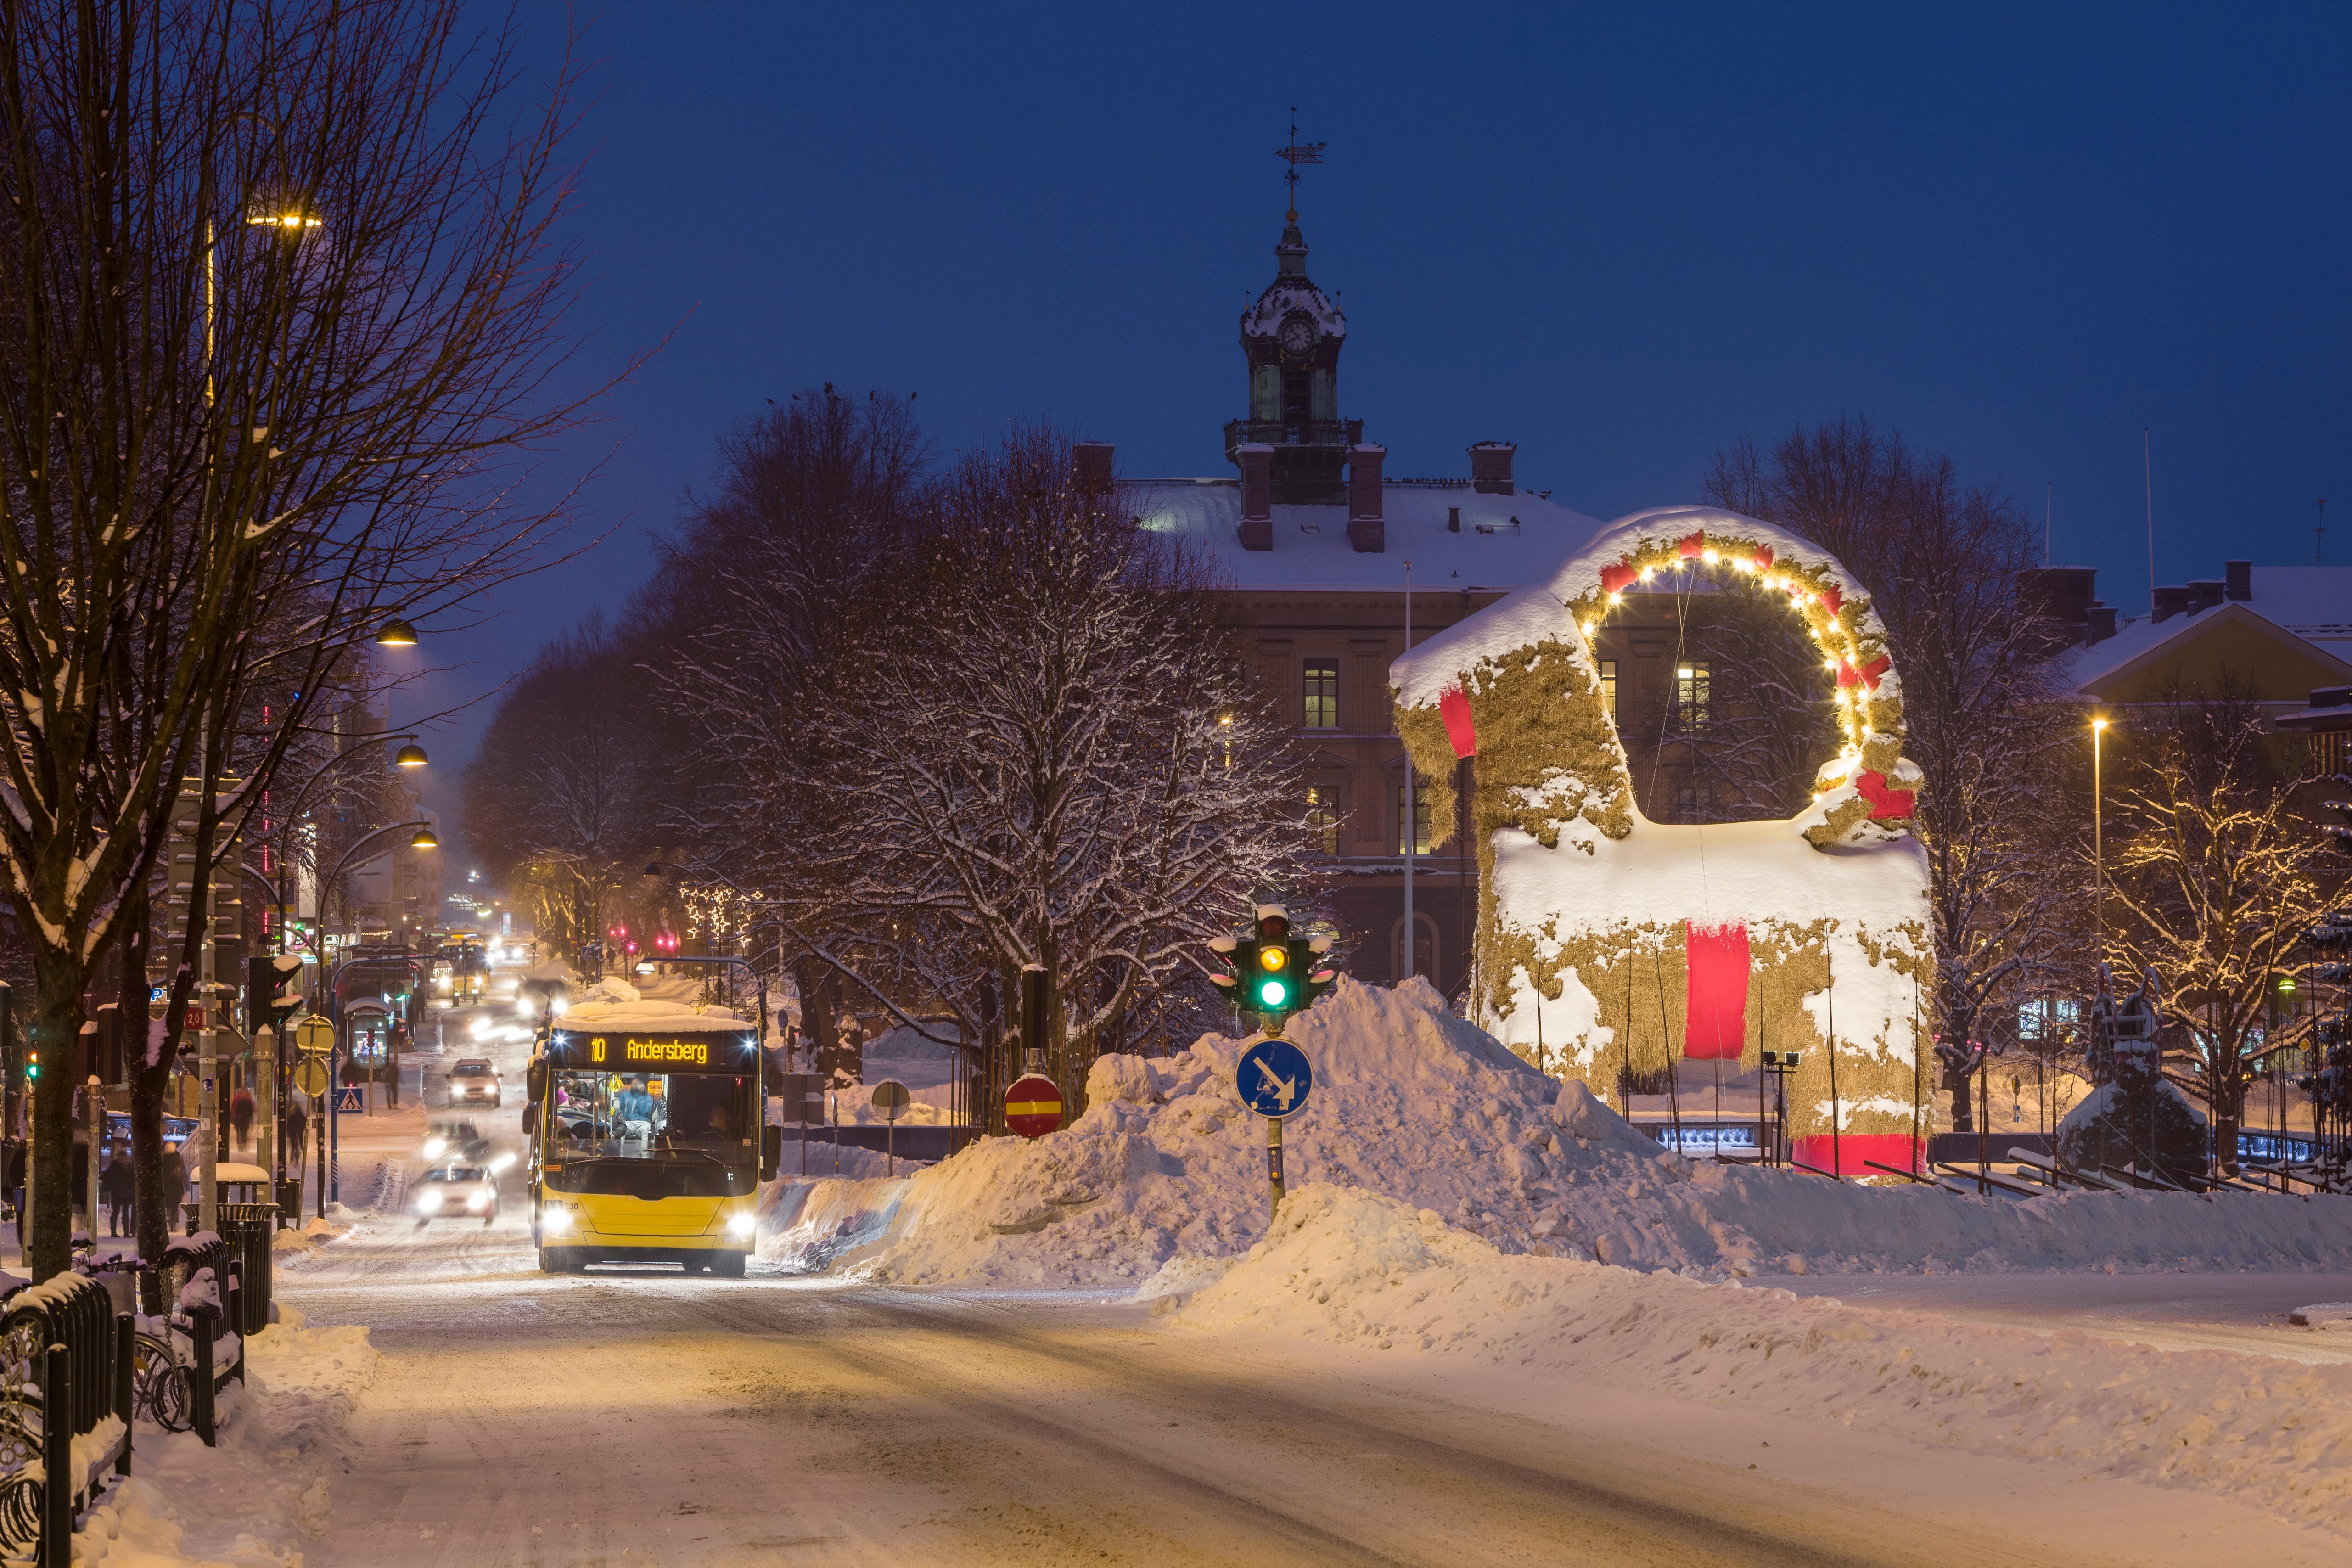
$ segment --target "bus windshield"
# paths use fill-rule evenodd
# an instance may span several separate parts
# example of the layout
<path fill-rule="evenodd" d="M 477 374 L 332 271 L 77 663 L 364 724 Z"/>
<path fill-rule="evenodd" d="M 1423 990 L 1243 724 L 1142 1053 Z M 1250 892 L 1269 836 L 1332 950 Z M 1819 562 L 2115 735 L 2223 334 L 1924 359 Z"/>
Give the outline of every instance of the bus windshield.
<path fill-rule="evenodd" d="M 557 1150 L 585 1156 L 653 1159 L 677 1153 L 703 1153 L 731 1163 L 752 1158 L 750 1080 L 747 1077 L 709 1073 L 616 1072 L 600 1069 L 560 1069 L 551 1074 L 551 1132 Z"/>

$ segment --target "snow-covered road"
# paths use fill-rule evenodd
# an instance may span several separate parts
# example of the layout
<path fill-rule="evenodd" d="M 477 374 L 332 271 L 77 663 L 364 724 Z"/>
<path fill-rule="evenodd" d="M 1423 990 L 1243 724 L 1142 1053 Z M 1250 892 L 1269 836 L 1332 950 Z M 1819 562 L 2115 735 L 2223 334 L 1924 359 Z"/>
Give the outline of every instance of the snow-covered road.
<path fill-rule="evenodd" d="M 2050 1468 L 1900 1447 L 1619 1391 L 1577 1389 L 1484 1370 L 1459 1374 L 1320 1347 L 1220 1339 L 1156 1324 L 1137 1308 L 1075 1296 L 911 1292 L 760 1272 L 739 1283 L 654 1271 L 550 1278 L 533 1268 L 520 1219 L 419 1232 L 389 1215 L 289 1268 L 280 1289 L 317 1323 L 370 1323 L 386 1364 L 354 1419 L 350 1471 L 333 1478 L 332 1526 L 312 1562 L 333 1564 L 974 1563 L 1694 1563 L 2158 1562 L 2256 1545 L 2279 1563 L 2327 1562 L 2339 1544 L 2206 1496 L 2121 1485 L 2095 1489 Z"/>
<path fill-rule="evenodd" d="M 2219 1552 L 2288 1565 L 2340 1562 L 2344 1542 L 2203 1489 L 2135 1485 L 2061 1464 L 1908 1443 L 1876 1431 L 1511 1365 L 1181 1326 L 1103 1291 L 911 1289 L 794 1274 L 756 1262 L 741 1282 L 651 1269 L 552 1277 L 536 1271 L 513 1174 L 502 1219 L 421 1229 L 386 1212 L 317 1250 L 281 1258 L 279 1295 L 318 1324 L 368 1324 L 384 1362 L 353 1413 L 312 1563 L 391 1568 L 478 1564 L 742 1565 L 856 1563 L 2207 1563 Z M 2221 1280 L 2080 1280 L 2036 1305 L 2034 1280 L 1874 1278 L 1805 1283 L 1864 1304 L 2016 1320 L 2128 1308 L 2136 1291 L 2223 1289 Z M 347 1152 L 394 1157 L 425 1118 L 347 1131 Z M 487 1040 L 483 1048 L 517 1081 L 520 1050 Z M 471 1017 L 457 1015 L 432 1091 Z M 2307 1274 L 2288 1291 L 2341 1281 Z"/>

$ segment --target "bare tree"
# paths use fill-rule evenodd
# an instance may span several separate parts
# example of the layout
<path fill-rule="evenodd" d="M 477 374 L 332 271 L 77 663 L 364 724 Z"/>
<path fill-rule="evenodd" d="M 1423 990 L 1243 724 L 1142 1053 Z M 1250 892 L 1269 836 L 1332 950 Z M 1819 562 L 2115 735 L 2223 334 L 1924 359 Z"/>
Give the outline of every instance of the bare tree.
<path fill-rule="evenodd" d="M 1971 1129 L 1970 1084 L 1982 1057 L 1969 1043 L 2007 1033 L 2004 1010 L 2059 965 L 2067 914 L 2080 900 L 2078 826 L 2069 818 L 2062 770 L 2073 728 L 2055 685 L 2053 658 L 2063 647 L 2032 603 L 2019 595 L 2018 574 L 2034 562 L 2032 530 L 2010 498 L 1993 488 L 1963 486 L 1949 458 L 1925 456 L 1864 420 L 1843 419 L 1790 432 L 1766 455 L 1749 442 L 1718 455 L 1705 489 L 1718 504 L 1784 525 L 1832 551 L 1868 584 L 1902 671 L 1907 751 L 1927 773 L 1918 828 L 1931 865 L 1930 915 L 1937 966 L 1933 1011 L 1954 1128 Z"/>
<path fill-rule="evenodd" d="M 1139 525 L 1113 491 L 1081 485 L 1066 442 L 1044 430 L 1021 430 L 996 451 L 968 454 L 923 508 L 901 567 L 857 605 L 805 710 L 790 717 L 801 743 L 783 757 L 795 830 L 745 846 L 796 941 L 877 1005 L 912 1025 L 927 1006 L 953 1017 L 965 1042 L 987 1035 L 992 1000 L 1013 995 L 1020 969 L 1035 963 L 1053 973 L 1058 1007 L 1044 1043 L 1069 1093 L 1077 1090 L 1095 1049 L 1197 965 L 1200 942 L 1227 927 L 1256 896 L 1306 885 L 1305 794 L 1248 685 L 1245 662 L 1218 632 L 1211 583 L 1200 563 Z"/>
<path fill-rule="evenodd" d="M 223 742 L 261 668 L 331 668 L 395 607 L 415 621 L 461 605 L 526 568 L 557 510 L 509 510 L 499 465 L 576 419 L 579 401 L 548 395 L 574 268 L 551 237 L 569 184 L 557 155 L 569 123 L 567 64 L 539 109 L 507 117 L 515 67 L 504 38 L 467 37 L 460 0 L 176 0 L 165 5 L 0 6 L 0 711 L 9 733 L 0 823 L 11 873 L 6 892 L 36 952 L 37 1037 L 71 1040 L 91 967 L 140 900 L 183 778 L 195 777 L 205 808 L 194 851 L 210 861 L 224 816 L 268 773 L 271 750 L 236 759 Z M 38 1276 L 66 1266 L 68 1106 L 61 1094 L 37 1100 L 36 1147 L 42 1201 L 29 1250 Z M 278 636 L 266 659 L 250 639 L 264 623 Z M 233 763 L 247 769 L 224 806 L 220 786 Z M 170 1015 L 175 1035 L 191 993 L 179 984 Z M 303 723 L 308 698 L 289 699 L 283 722 Z M 297 584 L 310 613 L 288 619 Z"/>
<path fill-rule="evenodd" d="M 463 780 L 466 831 L 495 879 L 534 904 L 535 928 L 542 939 L 572 948 L 604 937 L 608 900 L 639 876 L 646 856 L 656 848 L 655 772 L 638 717 L 646 706 L 643 682 L 630 651 L 593 616 L 542 651 L 530 670 L 503 699 Z"/>
<path fill-rule="evenodd" d="M 2325 894 L 2315 870 L 2324 848 L 2294 801 L 2294 784 L 2273 764 L 2259 708 L 2242 697 L 2228 693 L 2176 701 L 2135 728 L 2133 739 L 2148 755 L 2127 773 L 2114 812 L 2110 904 L 2123 915 L 2114 939 L 2133 967 L 2156 977 L 2166 1014 L 2185 1023 L 2188 1051 L 2196 1068 L 2185 1085 L 2208 1100 L 2219 1161 L 2226 1173 L 2237 1173 L 2237 1140 L 2246 1093 L 2269 1047 L 2276 984 L 2325 910 Z"/>

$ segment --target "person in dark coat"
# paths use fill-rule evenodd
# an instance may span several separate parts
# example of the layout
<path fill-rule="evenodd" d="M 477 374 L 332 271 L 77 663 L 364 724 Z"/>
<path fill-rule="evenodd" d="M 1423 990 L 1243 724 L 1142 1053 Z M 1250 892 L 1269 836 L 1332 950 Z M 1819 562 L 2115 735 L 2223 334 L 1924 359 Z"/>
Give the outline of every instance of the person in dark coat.
<path fill-rule="evenodd" d="M 110 1237 L 121 1237 L 132 1235 L 131 1218 L 135 1194 L 135 1179 L 132 1166 L 126 1151 L 118 1147 L 100 1171 L 100 1194 L 109 1209 Z"/>
<path fill-rule="evenodd" d="M 229 1119 L 235 1148 L 240 1152 L 244 1152 L 249 1141 L 256 1110 L 256 1100 L 250 1089 L 240 1088 L 233 1094 L 229 1109 Z"/>
<path fill-rule="evenodd" d="M 299 1170 L 303 1161 L 307 1136 L 307 1115 L 300 1103 L 297 1100 L 288 1108 L 284 1120 L 285 1137 L 289 1166 Z"/>
<path fill-rule="evenodd" d="M 182 1150 L 176 1146 L 166 1149 L 162 1161 L 162 1186 L 166 1213 L 166 1234 L 176 1228 L 184 1228 L 184 1203 L 188 1183 L 188 1171 Z"/>

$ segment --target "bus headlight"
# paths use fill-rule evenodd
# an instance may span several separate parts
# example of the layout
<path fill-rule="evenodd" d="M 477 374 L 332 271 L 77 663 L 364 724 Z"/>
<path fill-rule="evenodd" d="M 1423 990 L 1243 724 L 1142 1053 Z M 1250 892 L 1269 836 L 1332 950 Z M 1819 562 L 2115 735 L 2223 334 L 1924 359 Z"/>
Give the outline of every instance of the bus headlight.
<path fill-rule="evenodd" d="M 541 1226 L 543 1234 L 557 1235 L 570 1233 L 573 1225 L 573 1215 L 569 1206 L 558 1204 L 549 1204 L 542 1209 Z"/>
<path fill-rule="evenodd" d="M 731 1239 L 749 1239 L 754 1235 L 756 1228 L 756 1215 L 751 1210 L 746 1209 L 736 1212 L 730 1216 L 727 1226 L 727 1233 Z"/>

